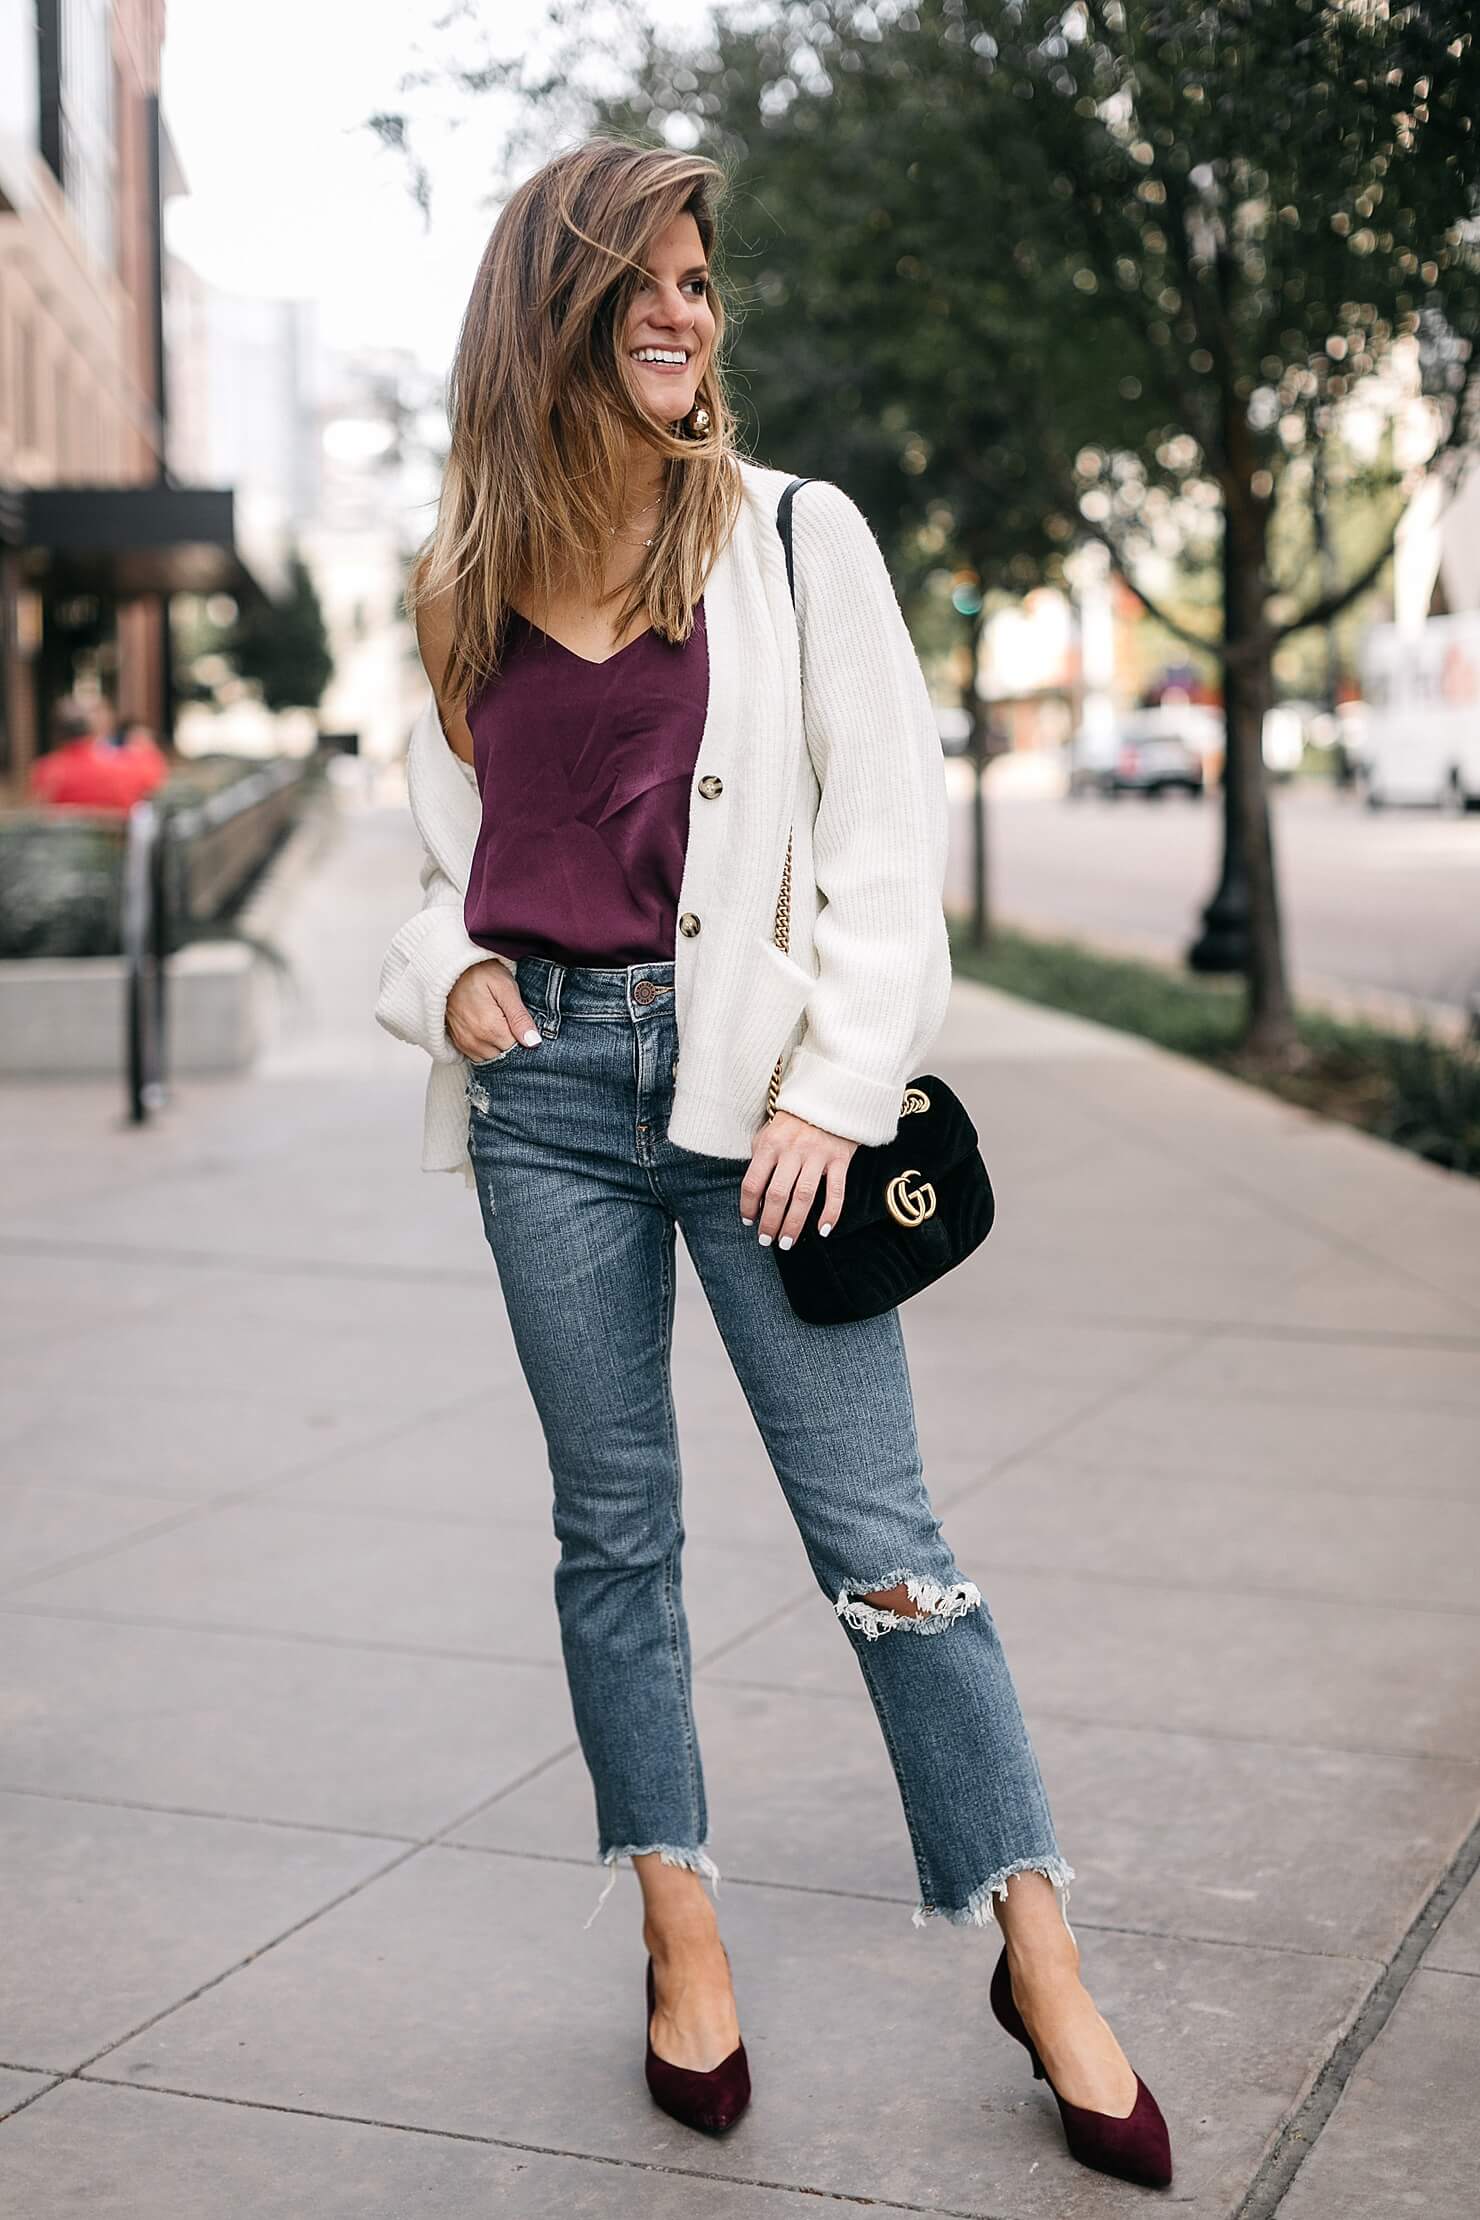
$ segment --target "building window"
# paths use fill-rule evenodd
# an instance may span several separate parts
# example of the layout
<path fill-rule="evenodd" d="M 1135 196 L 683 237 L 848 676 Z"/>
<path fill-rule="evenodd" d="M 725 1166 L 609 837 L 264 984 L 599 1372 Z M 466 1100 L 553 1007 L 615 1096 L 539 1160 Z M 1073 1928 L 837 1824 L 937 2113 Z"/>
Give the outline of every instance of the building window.
<path fill-rule="evenodd" d="M 109 0 L 37 0 L 37 33 L 40 147 L 43 157 L 57 178 L 86 247 L 99 262 L 111 267 L 116 263 L 115 206 L 115 137 Z"/>
<path fill-rule="evenodd" d="M 16 409 L 17 439 L 21 450 L 35 451 L 39 443 L 37 370 L 35 332 L 30 318 L 22 316 L 17 322 L 16 341 L 17 404 Z"/>
<path fill-rule="evenodd" d="M 54 388 L 54 411 L 55 415 L 54 438 L 56 475 L 63 483 L 76 477 L 76 457 L 74 451 L 75 413 L 72 404 L 72 381 L 69 372 L 62 368 L 57 375 Z"/>

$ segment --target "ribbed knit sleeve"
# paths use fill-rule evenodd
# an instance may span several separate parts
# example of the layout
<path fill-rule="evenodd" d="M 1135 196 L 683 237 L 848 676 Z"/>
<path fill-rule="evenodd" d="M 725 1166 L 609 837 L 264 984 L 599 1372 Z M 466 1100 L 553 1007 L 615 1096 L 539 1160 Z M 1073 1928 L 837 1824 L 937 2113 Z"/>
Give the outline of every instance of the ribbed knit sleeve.
<path fill-rule="evenodd" d="M 798 490 L 792 513 L 806 739 L 821 791 L 813 838 L 820 909 L 814 934 L 818 971 L 802 1037 L 785 1070 L 777 1105 L 827 1130 L 871 1146 L 895 1134 L 903 1089 L 944 1020 L 952 974 L 942 902 L 949 826 L 943 754 L 927 687 L 877 539 L 860 509 L 839 486 L 813 480 Z"/>
<path fill-rule="evenodd" d="M 374 1014 L 378 1023 L 394 1036 L 424 1049 L 437 1063 L 459 1062 L 459 1053 L 446 1031 L 446 996 L 462 973 L 477 963 L 496 959 L 512 971 L 513 964 L 470 939 L 464 928 L 464 891 L 449 879 L 427 850 L 418 875 L 424 898 L 420 910 L 397 931 L 383 959 Z"/>

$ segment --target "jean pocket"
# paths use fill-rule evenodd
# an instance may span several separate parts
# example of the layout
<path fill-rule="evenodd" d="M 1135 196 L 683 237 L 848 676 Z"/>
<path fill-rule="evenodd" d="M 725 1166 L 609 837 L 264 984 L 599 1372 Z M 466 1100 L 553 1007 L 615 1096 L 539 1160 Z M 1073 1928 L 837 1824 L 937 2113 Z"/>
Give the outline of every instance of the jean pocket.
<path fill-rule="evenodd" d="M 486 1072 L 496 1068 L 512 1056 L 521 1044 L 514 1042 L 508 1048 L 485 1060 L 467 1060 L 468 1070 L 473 1073 Z"/>
<path fill-rule="evenodd" d="M 467 1075 L 482 1077 L 492 1073 L 519 1056 L 527 1057 L 539 1052 L 529 1048 L 521 1041 L 515 1040 L 508 1048 L 485 1060 L 466 1060 Z M 559 1018 L 546 1013 L 537 1013 L 534 1020 L 541 1037 L 541 1044 L 547 1044 L 557 1037 L 559 1030 Z"/>

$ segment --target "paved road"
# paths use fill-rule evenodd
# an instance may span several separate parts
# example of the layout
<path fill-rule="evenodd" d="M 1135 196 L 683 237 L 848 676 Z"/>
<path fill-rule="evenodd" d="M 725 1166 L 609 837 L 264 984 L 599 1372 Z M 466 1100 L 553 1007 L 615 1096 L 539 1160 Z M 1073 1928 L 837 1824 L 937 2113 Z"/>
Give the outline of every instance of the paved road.
<path fill-rule="evenodd" d="M 184 1083 L 158 1125 L 127 1130 L 111 1083 L 9 1088 L 0 1161 L 0 1856 L 7 1910 L 0 2032 L 0 2209 L 40 2220 L 815 2220 L 823 2214 L 1113 2220 L 1163 2207 L 1072 2165 L 1052 2102 L 986 2010 L 993 1935 L 911 1925 L 916 1879 L 883 1745 L 854 1660 L 811 1576 L 683 1249 L 674 1337 L 699 1725 L 756 2102 L 733 2137 L 714 2145 L 657 2114 L 644 2091 L 637 1884 L 625 1872 L 597 1922 L 592 1807 L 559 1662 L 546 1465 L 475 1208 L 462 1182 L 417 1171 L 424 1062 L 370 1022 L 378 954 L 415 896 L 416 855 L 403 811 L 355 815 L 301 883 L 286 943 L 296 975 L 280 1041 L 249 1077 Z M 1479 2163 L 1480 1885 L 1470 1884 L 1480 1803 L 1480 1474 L 1480 1188 L 1122 1037 L 961 984 L 934 1058 L 973 1105 L 1000 1188 L 1001 1218 L 983 1255 L 908 1306 L 905 1327 L 933 1500 L 1007 1643 L 1076 1878 L 1072 1914 L 1092 1986 L 1173 2123 L 1179 2216 L 1227 2220 L 1256 2181 L 1255 2220 L 1468 2220 Z M 1302 2102 L 1334 2058 L 1335 2116 Z M 1289 2196 L 1272 2145 L 1304 2160 Z"/>
<path fill-rule="evenodd" d="M 1295 985 L 1332 986 L 1461 1006 L 1480 985 L 1480 814 L 1455 819 L 1429 810 L 1370 812 L 1353 798 L 1302 785 L 1276 792 L 1274 829 Z M 1221 835 L 1218 802 L 1066 799 L 1012 791 L 994 782 L 989 791 L 996 913 L 1042 930 L 1105 936 L 1179 957 L 1195 931 L 1201 908 L 1216 881 Z M 963 798 L 958 805 L 954 884 L 963 891 L 966 823 Z"/>

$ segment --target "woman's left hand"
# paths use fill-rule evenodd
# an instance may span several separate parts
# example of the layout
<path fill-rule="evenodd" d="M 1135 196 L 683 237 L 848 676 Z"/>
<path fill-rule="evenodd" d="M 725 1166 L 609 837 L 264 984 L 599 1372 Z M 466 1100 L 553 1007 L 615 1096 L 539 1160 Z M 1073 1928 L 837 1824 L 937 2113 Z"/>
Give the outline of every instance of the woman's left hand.
<path fill-rule="evenodd" d="M 843 1204 L 847 1166 L 858 1144 L 814 1125 L 780 1109 L 754 1135 L 752 1160 L 740 1190 L 741 1219 L 748 1225 L 759 1215 L 758 1237 L 764 1245 L 779 1236 L 781 1245 L 789 1247 L 800 1233 L 819 1189 L 826 1187 L 818 1231 L 825 1236 L 837 1223 Z"/>

